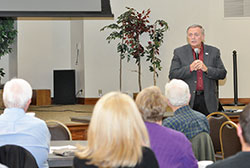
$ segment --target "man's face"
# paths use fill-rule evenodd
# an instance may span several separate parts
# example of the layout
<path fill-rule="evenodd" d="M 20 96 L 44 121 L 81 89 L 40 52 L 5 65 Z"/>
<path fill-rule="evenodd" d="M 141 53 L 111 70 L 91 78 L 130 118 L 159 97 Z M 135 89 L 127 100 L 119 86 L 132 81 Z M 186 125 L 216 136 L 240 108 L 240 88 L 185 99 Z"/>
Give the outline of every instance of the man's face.
<path fill-rule="evenodd" d="M 204 34 L 202 34 L 202 30 L 198 27 L 194 27 L 196 28 L 190 28 L 187 33 L 187 40 L 189 44 L 190 44 L 192 48 L 200 48 L 201 46 L 201 44 L 204 40 Z"/>

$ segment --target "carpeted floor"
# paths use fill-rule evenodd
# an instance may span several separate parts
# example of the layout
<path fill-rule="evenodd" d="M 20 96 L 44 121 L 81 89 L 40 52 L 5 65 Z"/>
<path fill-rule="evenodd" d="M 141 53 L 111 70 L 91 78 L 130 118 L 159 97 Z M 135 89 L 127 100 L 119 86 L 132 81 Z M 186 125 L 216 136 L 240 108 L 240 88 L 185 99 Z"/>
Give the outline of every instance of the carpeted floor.
<path fill-rule="evenodd" d="M 75 105 L 59 105 L 39 106 L 35 106 L 31 105 L 28 110 L 28 112 L 35 112 L 36 117 L 37 117 L 43 120 L 57 120 L 62 122 L 66 124 L 72 124 L 77 122 L 72 122 L 70 117 L 81 116 L 91 116 L 93 111 L 94 105 L 83 105 L 77 104 Z M 242 109 L 245 107 L 243 106 L 224 106 L 224 109 Z M 166 116 L 170 115 L 169 116 L 173 115 L 173 112 L 171 112 L 172 110 L 168 107 L 166 115 Z M 4 107 L 0 107 L 0 115 L 4 109 Z"/>
<path fill-rule="evenodd" d="M 28 110 L 28 112 L 35 112 L 36 117 L 46 121 L 47 120 L 57 120 L 62 122 L 66 124 L 71 123 L 76 123 L 71 121 L 70 117 L 77 116 L 90 116 L 92 115 L 93 105 L 82 105 L 79 104 L 75 105 L 58 105 L 40 106 L 30 106 Z M 1 107 L 0 109 L 0 113 L 2 113 L 3 109 L 5 108 Z"/>

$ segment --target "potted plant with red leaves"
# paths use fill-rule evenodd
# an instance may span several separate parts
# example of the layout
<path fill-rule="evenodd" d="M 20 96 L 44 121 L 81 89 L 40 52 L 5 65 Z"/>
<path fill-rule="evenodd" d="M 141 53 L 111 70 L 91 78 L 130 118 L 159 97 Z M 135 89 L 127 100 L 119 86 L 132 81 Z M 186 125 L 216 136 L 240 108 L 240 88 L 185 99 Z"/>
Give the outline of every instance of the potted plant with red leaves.
<path fill-rule="evenodd" d="M 143 90 L 142 89 L 141 78 L 141 61 L 145 55 L 146 57 L 146 61 L 150 61 L 151 65 L 150 65 L 149 69 L 154 75 L 154 83 L 156 86 L 156 76 L 158 76 L 157 70 L 161 70 L 161 64 L 160 66 L 161 60 L 157 57 L 159 54 L 159 48 L 163 41 L 164 33 L 168 28 L 168 23 L 162 20 L 155 20 L 154 24 L 150 24 L 149 16 L 150 12 L 150 9 L 139 12 L 133 8 L 127 7 L 127 11 L 120 15 L 117 19 L 116 23 L 111 24 L 104 27 L 100 30 L 102 31 L 106 29 L 110 29 L 114 30 L 110 34 L 106 39 L 109 43 L 113 40 L 119 39 L 120 40 L 117 46 L 117 51 L 120 57 L 120 89 L 121 91 L 122 69 L 122 60 L 126 57 L 128 62 L 133 58 L 137 66 L 137 68 L 139 91 Z M 143 34 L 147 34 L 149 36 L 149 40 L 147 41 L 146 46 L 142 44 L 141 37 Z"/>

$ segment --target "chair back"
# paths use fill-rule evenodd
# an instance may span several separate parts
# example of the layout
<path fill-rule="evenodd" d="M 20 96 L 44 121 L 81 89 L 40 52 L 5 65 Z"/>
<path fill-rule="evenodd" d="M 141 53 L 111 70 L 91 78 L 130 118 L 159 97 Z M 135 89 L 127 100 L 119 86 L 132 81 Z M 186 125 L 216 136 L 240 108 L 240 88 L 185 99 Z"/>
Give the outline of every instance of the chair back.
<path fill-rule="evenodd" d="M 47 120 L 46 123 L 50 132 L 51 136 L 51 140 L 72 140 L 72 136 L 70 131 L 66 125 L 58 121 L 54 120 Z"/>
<path fill-rule="evenodd" d="M 38 166 L 35 159 L 31 153 L 23 147 L 15 145 L 5 145 L 0 147 L 0 163 L 10 168 L 38 168 Z"/>
<path fill-rule="evenodd" d="M 213 144 L 211 139 L 208 133 L 204 132 L 201 132 L 190 140 L 190 141 L 192 144 L 192 148 L 195 156 L 198 161 L 204 160 L 208 160 L 215 161 L 215 156 Z"/>
<path fill-rule="evenodd" d="M 222 152 L 222 155 L 223 159 L 233 155 L 240 151 L 241 151 L 241 144 L 239 139 L 237 135 L 237 126 L 234 122 L 230 121 L 228 121 L 223 123 L 220 129 L 220 140 Z"/>
<path fill-rule="evenodd" d="M 221 152 L 220 137 L 219 139 L 220 129 L 221 125 L 226 121 L 230 121 L 230 118 L 225 114 L 221 112 L 214 112 L 210 114 L 207 117 L 209 123 L 210 129 L 210 136 L 212 140 L 214 148 L 215 153 L 219 153 Z"/>

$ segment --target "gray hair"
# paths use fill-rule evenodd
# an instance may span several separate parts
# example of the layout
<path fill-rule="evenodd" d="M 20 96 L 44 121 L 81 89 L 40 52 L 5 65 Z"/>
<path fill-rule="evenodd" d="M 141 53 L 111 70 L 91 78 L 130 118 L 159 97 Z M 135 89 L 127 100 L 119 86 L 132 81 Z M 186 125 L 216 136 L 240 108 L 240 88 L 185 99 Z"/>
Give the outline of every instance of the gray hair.
<path fill-rule="evenodd" d="M 161 92 L 160 88 L 156 86 L 152 86 L 142 90 L 137 96 L 136 99 L 136 103 L 138 108 L 141 113 L 144 120 L 147 121 L 155 122 L 160 121 L 162 120 L 163 116 L 166 111 L 167 106 L 167 102 L 166 98 Z"/>
<path fill-rule="evenodd" d="M 176 79 L 172 79 L 170 82 L 165 85 L 165 95 L 171 104 L 172 105 L 176 107 L 179 106 L 183 106 L 189 103 L 190 97 L 190 93 L 189 86 L 182 80 Z"/>
<path fill-rule="evenodd" d="M 24 109 L 29 100 L 31 99 L 32 95 L 32 89 L 29 83 L 26 81 L 22 79 L 14 78 L 9 81 L 4 85 L 3 98 L 4 103 L 5 107 L 10 108 L 20 108 Z"/>
<path fill-rule="evenodd" d="M 196 27 L 200 28 L 203 35 L 205 34 L 205 30 L 204 29 L 201 25 L 197 24 L 194 24 L 188 27 L 186 32 L 188 33 L 189 29 L 192 28 L 198 28 Z"/>

